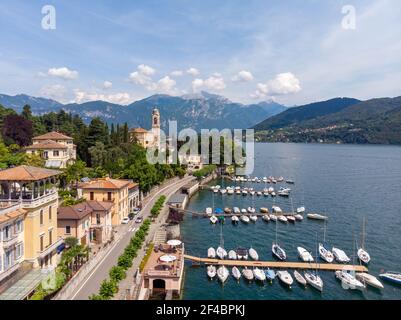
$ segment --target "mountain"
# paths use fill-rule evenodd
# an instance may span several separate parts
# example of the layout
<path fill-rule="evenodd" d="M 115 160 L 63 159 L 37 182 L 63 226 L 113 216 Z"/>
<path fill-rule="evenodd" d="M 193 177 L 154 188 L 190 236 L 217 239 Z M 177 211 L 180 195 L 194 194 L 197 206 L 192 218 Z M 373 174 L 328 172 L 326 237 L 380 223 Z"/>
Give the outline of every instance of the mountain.
<path fill-rule="evenodd" d="M 336 98 L 325 101 L 312 103 L 302 106 L 289 108 L 285 111 L 269 118 L 261 122 L 255 126 L 255 130 L 268 130 L 280 128 L 301 123 L 304 121 L 326 115 L 338 112 L 352 105 L 354 105 L 360 102 L 359 100 L 350 98 Z"/>
<path fill-rule="evenodd" d="M 233 102 L 222 96 L 205 92 L 201 92 L 196 94 L 186 95 L 180 97 L 161 94 L 153 95 L 149 97 L 135 102 L 127 106 L 109 103 L 104 101 L 93 101 L 80 104 L 62 104 L 50 99 L 32 97 L 24 95 L 13 96 L 0 95 L 0 103 L 6 107 L 10 107 L 20 112 L 25 104 L 30 104 L 33 114 L 40 114 L 63 109 L 67 112 L 80 115 L 87 123 L 94 117 L 99 117 L 109 123 L 127 123 L 132 127 L 140 126 L 149 129 L 151 125 L 151 111 L 156 107 L 160 110 L 162 128 L 166 129 L 168 125 L 168 120 L 176 120 L 178 124 L 178 129 L 191 128 L 197 131 L 201 129 L 246 128 L 252 127 L 262 119 L 267 118 L 284 110 L 285 106 L 270 102 L 262 102 L 258 104 L 247 105 Z"/>

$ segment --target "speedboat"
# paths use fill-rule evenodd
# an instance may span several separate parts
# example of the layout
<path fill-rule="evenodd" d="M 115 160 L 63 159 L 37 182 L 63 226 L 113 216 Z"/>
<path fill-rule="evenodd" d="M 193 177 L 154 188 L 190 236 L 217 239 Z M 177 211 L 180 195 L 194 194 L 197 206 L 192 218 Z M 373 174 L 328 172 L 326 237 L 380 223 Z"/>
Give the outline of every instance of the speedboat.
<path fill-rule="evenodd" d="M 365 284 L 369 285 L 378 289 L 383 289 L 384 287 L 382 283 L 374 276 L 367 273 L 356 273 L 356 276 L 355 274 L 356 279 Z"/>
<path fill-rule="evenodd" d="M 323 289 L 323 282 L 320 276 L 317 274 L 313 272 L 308 271 L 304 273 L 304 276 L 308 284 L 312 286 L 314 288 L 320 291 L 324 290 Z"/>
<path fill-rule="evenodd" d="M 241 190 L 239 189 L 237 190 L 236 191 L 235 193 L 238 195 L 241 195 Z"/>
<path fill-rule="evenodd" d="M 220 266 L 217 270 L 217 275 L 220 281 L 223 283 L 228 279 L 229 273 L 228 269 L 224 266 Z"/>
<path fill-rule="evenodd" d="M 210 258 L 214 259 L 216 256 L 216 250 L 212 247 L 210 247 L 207 252 L 208 259 L 209 258 Z"/>
<path fill-rule="evenodd" d="M 273 214 L 271 214 L 269 215 L 270 219 L 271 220 L 275 222 L 277 221 L 277 216 Z"/>
<path fill-rule="evenodd" d="M 234 189 L 231 188 L 227 190 L 227 194 L 230 195 L 234 194 Z"/>
<path fill-rule="evenodd" d="M 254 279 L 254 275 L 252 270 L 247 268 L 245 268 L 242 270 L 242 274 L 246 280 L 250 281 Z"/>
<path fill-rule="evenodd" d="M 209 217 L 211 218 L 209 219 L 212 224 L 216 224 L 218 220 L 218 218 L 217 217 L 213 215 L 214 216 Z"/>
<path fill-rule="evenodd" d="M 309 213 L 311 214 L 307 214 L 307 216 L 309 219 L 320 220 L 326 220 L 329 218 L 326 216 L 315 213 Z"/>
<path fill-rule="evenodd" d="M 240 214 L 241 212 L 239 208 L 238 207 L 234 207 L 233 210 L 234 214 Z"/>
<path fill-rule="evenodd" d="M 207 268 L 207 274 L 209 277 L 209 278 L 213 279 L 216 275 L 216 267 L 213 265 L 209 265 Z"/>
<path fill-rule="evenodd" d="M 237 259 L 240 260 L 247 260 L 248 258 L 248 250 L 245 248 L 240 248 L 242 247 L 238 248 L 237 248 L 236 252 L 237 256 Z"/>
<path fill-rule="evenodd" d="M 235 279 L 238 280 L 241 278 L 241 273 L 237 267 L 235 265 L 232 269 L 232 274 Z"/>
<path fill-rule="evenodd" d="M 293 279 L 289 272 L 285 270 L 286 271 L 278 271 L 277 274 L 278 277 L 282 282 L 290 287 L 293 283 Z"/>
<path fill-rule="evenodd" d="M 358 280 L 350 273 L 343 270 L 341 271 L 335 271 L 335 275 L 337 279 L 339 279 L 342 283 L 342 287 L 345 289 L 350 289 L 363 290 L 366 288 L 365 285 Z"/>
<path fill-rule="evenodd" d="M 207 207 L 205 211 L 208 216 L 211 216 L 213 213 L 213 209 L 210 207 L 208 207 L 208 209 Z"/>
<path fill-rule="evenodd" d="M 283 215 L 279 215 L 278 218 L 278 220 L 284 223 L 288 222 L 288 221 L 287 217 Z"/>
<path fill-rule="evenodd" d="M 297 282 L 304 286 L 308 285 L 307 284 L 307 282 L 303 276 L 296 270 L 294 272 L 294 276 Z"/>
<path fill-rule="evenodd" d="M 288 193 L 292 191 L 291 190 L 290 188 L 280 187 L 279 191 Z"/>
<path fill-rule="evenodd" d="M 224 213 L 229 214 L 233 213 L 232 212 L 232 209 L 228 207 L 225 207 L 224 209 Z"/>
<path fill-rule="evenodd" d="M 223 260 L 224 259 L 227 257 L 227 251 L 223 248 L 219 246 L 216 251 L 216 254 L 218 258 Z"/>
<path fill-rule="evenodd" d="M 333 247 L 332 250 L 334 256 L 337 261 L 341 263 L 346 263 L 350 262 L 350 259 L 343 250 L 339 249 L 340 248 Z"/>
<path fill-rule="evenodd" d="M 289 192 L 280 190 L 277 194 L 279 195 L 277 196 L 285 197 L 289 197 Z"/>
<path fill-rule="evenodd" d="M 241 213 L 246 214 L 247 212 L 247 211 L 244 207 L 242 210 L 241 208 Z"/>
<path fill-rule="evenodd" d="M 231 218 L 233 224 L 234 222 L 234 224 L 239 222 L 239 218 L 236 216 L 234 214 Z"/>
<path fill-rule="evenodd" d="M 298 207 L 296 210 L 297 213 L 299 214 L 304 213 L 306 209 L 305 208 L 303 205 L 302 207 Z"/>
<path fill-rule="evenodd" d="M 274 197 L 276 196 L 276 194 L 273 190 L 273 192 L 271 192 L 271 196 Z"/>
<path fill-rule="evenodd" d="M 266 215 L 263 215 L 262 220 L 266 221 L 264 222 L 269 222 L 270 220 L 270 218 L 268 214 L 264 214 Z"/>
<path fill-rule="evenodd" d="M 367 264 L 369 263 L 371 259 L 369 253 L 362 248 L 360 248 L 357 252 L 358 257 L 363 263 Z"/>
<path fill-rule="evenodd" d="M 243 190 L 242 193 L 243 196 L 245 196 L 249 193 L 248 192 L 247 190 Z"/>
<path fill-rule="evenodd" d="M 283 182 L 284 181 L 284 177 L 281 176 L 276 179 L 278 183 L 279 182 Z"/>
<path fill-rule="evenodd" d="M 286 260 L 286 254 L 284 250 L 277 244 L 273 243 L 272 246 L 272 252 L 278 259 L 282 261 Z"/>
<path fill-rule="evenodd" d="M 282 213 L 282 209 L 280 207 L 276 206 L 272 206 L 272 212 L 275 213 Z"/>
<path fill-rule="evenodd" d="M 289 184 L 293 184 L 296 183 L 292 180 L 286 180 L 286 183 Z"/>
<path fill-rule="evenodd" d="M 264 207 L 261 207 L 260 210 L 261 213 L 268 213 L 269 212 L 268 208 Z"/>
<path fill-rule="evenodd" d="M 296 219 L 293 215 L 289 215 L 287 216 L 286 217 L 289 222 L 295 223 Z"/>
<path fill-rule="evenodd" d="M 262 196 L 262 192 L 260 191 L 259 190 L 256 194 L 258 195 L 256 196 Z"/>
<path fill-rule="evenodd" d="M 305 248 L 301 247 L 297 247 L 297 250 L 300 258 L 305 262 L 313 262 L 314 260 L 310 252 L 308 252 Z"/>
<path fill-rule="evenodd" d="M 222 194 L 226 194 L 227 192 L 227 190 L 225 189 L 221 189 L 220 192 Z"/>
<path fill-rule="evenodd" d="M 263 192 L 263 195 L 266 197 L 270 196 L 269 195 L 269 193 L 267 192 Z"/>
<path fill-rule="evenodd" d="M 270 194 L 274 192 L 276 190 L 272 187 L 269 187 L 268 190 L 269 195 Z"/>
<path fill-rule="evenodd" d="M 273 281 L 275 279 L 276 275 L 274 271 L 269 268 L 266 270 L 265 271 L 266 278 L 270 281 Z"/>
<path fill-rule="evenodd" d="M 250 215 L 249 218 L 252 222 L 256 222 L 258 218 L 256 215 Z"/>
<path fill-rule="evenodd" d="M 244 215 L 243 214 L 240 218 L 242 222 L 246 223 L 250 223 L 248 222 L 250 221 L 248 216 Z"/>
<path fill-rule="evenodd" d="M 254 268 L 253 271 L 255 279 L 260 281 L 264 281 L 266 280 L 266 276 L 264 272 L 262 272 L 264 271 L 258 268 Z"/>
<path fill-rule="evenodd" d="M 256 211 L 254 207 L 248 207 L 247 210 L 249 213 L 255 213 L 255 211 Z"/>
<path fill-rule="evenodd" d="M 250 259 L 256 260 L 254 261 L 259 260 L 259 258 L 258 254 L 256 250 L 252 248 L 250 248 L 248 252 L 250 257 L 252 258 Z"/>
<path fill-rule="evenodd" d="M 303 216 L 301 214 L 298 214 L 294 215 L 295 219 L 299 221 L 302 221 L 303 220 Z"/>
<path fill-rule="evenodd" d="M 319 243 L 319 254 L 321 258 L 325 261 L 329 263 L 332 263 L 334 259 L 333 253 L 327 249 L 326 248 L 322 243 Z"/>
<path fill-rule="evenodd" d="M 379 275 L 379 277 L 390 282 L 397 284 L 401 284 L 401 272 L 394 272 L 390 271 Z"/>
<path fill-rule="evenodd" d="M 237 255 L 235 251 L 234 250 L 230 250 L 228 253 L 228 259 L 233 260 L 237 260 Z"/>
<path fill-rule="evenodd" d="M 254 196 L 255 195 L 255 191 L 253 190 L 252 190 L 249 192 L 251 196 Z"/>

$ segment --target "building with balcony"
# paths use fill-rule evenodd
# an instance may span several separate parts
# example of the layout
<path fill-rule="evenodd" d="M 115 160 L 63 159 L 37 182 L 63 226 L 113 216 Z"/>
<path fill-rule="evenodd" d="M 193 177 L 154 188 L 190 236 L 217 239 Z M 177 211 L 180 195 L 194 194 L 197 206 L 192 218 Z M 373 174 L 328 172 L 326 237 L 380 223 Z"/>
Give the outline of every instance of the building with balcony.
<path fill-rule="evenodd" d="M 69 137 L 58 132 L 50 132 L 43 135 L 32 138 L 33 144 L 25 148 L 26 154 L 39 154 L 45 161 L 45 166 L 51 168 L 65 168 L 76 160 L 76 147 L 73 142 L 73 138 Z"/>
<path fill-rule="evenodd" d="M 78 197 L 84 198 L 88 201 L 110 202 L 114 204 L 112 211 L 112 225 L 119 225 L 124 217 L 128 217 L 129 213 L 129 201 L 128 203 L 129 193 L 128 188 L 131 182 L 132 181 L 127 180 L 113 179 L 108 177 L 106 178 L 98 178 L 85 183 L 81 183 L 78 187 Z"/>
<path fill-rule="evenodd" d="M 131 182 L 128 187 L 128 193 L 129 211 L 130 213 L 134 211 L 134 209 L 138 207 L 140 203 L 140 196 L 139 185 L 136 183 Z"/>
<path fill-rule="evenodd" d="M 60 207 L 58 210 L 57 221 L 58 219 L 58 235 L 64 239 L 68 237 L 76 237 L 81 245 L 101 244 L 105 243 L 111 239 L 112 231 L 111 215 L 114 204 L 110 202 L 90 201 L 86 201 L 72 206 Z"/>
<path fill-rule="evenodd" d="M 57 237 L 57 215 L 58 201 L 57 176 L 62 172 L 54 170 L 29 166 L 19 166 L 1 171 L 0 172 L 0 204 L 13 204 L 18 205 L 26 211 L 25 218 L 23 223 L 24 233 L 24 257 L 25 261 L 32 263 L 33 267 L 51 268 L 57 265 L 57 248 L 63 243 L 63 239 Z"/>

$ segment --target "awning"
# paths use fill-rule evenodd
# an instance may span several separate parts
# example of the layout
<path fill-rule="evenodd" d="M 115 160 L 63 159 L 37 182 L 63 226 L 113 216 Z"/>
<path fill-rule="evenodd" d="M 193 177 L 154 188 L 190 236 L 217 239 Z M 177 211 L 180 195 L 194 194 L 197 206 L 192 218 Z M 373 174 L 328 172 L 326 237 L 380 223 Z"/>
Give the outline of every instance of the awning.
<path fill-rule="evenodd" d="M 182 242 L 181 241 L 176 239 L 172 239 L 171 241 L 170 239 L 167 243 L 168 245 L 173 246 L 177 246 L 181 245 Z"/>
<path fill-rule="evenodd" d="M 172 262 L 176 260 L 177 258 L 176 256 L 170 255 L 164 255 L 160 257 L 159 260 L 163 262 Z"/>
<path fill-rule="evenodd" d="M 62 161 L 58 160 L 47 160 L 45 164 L 45 167 L 52 168 L 60 168 L 62 165 Z"/>

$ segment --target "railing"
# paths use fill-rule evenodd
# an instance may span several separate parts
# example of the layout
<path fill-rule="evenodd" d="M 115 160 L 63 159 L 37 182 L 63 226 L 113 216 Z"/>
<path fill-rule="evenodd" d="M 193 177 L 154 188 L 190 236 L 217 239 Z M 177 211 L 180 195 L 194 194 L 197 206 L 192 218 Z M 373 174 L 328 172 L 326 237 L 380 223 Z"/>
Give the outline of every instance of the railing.
<path fill-rule="evenodd" d="M 17 270 L 18 270 L 20 266 L 20 262 L 21 261 L 17 260 L 15 261 L 14 261 L 12 266 L 8 267 L 5 271 L 1 272 L 0 273 L 0 281 L 4 279 L 13 273 Z"/>
<path fill-rule="evenodd" d="M 15 205 L 22 204 L 23 207 L 28 208 L 32 208 L 56 199 L 58 198 L 58 194 L 57 189 L 52 189 L 48 191 L 48 193 L 38 197 L 34 198 L 33 199 L 28 197 L 22 198 L 16 198 L 16 197 L 9 199 L 4 197 L 0 199 L 0 201 L 12 203 L 15 203 Z"/>
<path fill-rule="evenodd" d="M 10 246 L 14 245 L 19 242 L 18 234 L 14 234 L 16 233 L 12 234 L 8 239 L 4 239 L 3 237 L 3 247 L 6 248 L 10 247 Z"/>
<path fill-rule="evenodd" d="M 43 258 L 44 257 L 50 253 L 54 250 L 62 243 L 63 243 L 63 239 L 61 238 L 57 240 L 52 244 L 48 246 L 42 250 L 38 252 L 39 258 Z"/>

